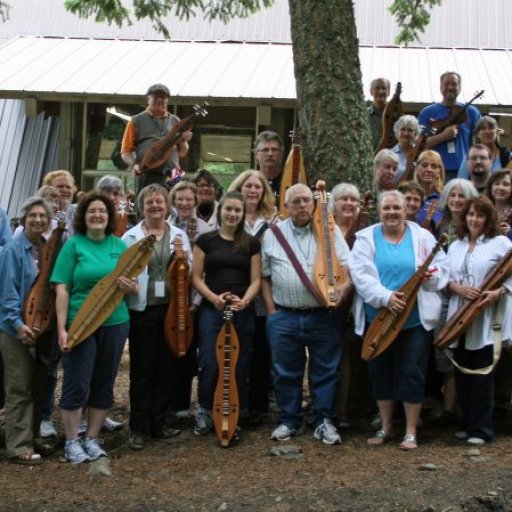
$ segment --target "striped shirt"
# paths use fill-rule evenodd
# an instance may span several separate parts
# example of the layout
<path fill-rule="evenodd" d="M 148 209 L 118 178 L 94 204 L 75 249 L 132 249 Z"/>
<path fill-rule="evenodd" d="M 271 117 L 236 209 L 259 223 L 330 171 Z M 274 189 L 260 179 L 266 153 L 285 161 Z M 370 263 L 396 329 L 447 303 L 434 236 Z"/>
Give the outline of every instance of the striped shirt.
<path fill-rule="evenodd" d="M 281 245 L 277 240 L 271 230 L 267 230 L 263 239 L 261 252 L 262 258 L 262 276 L 271 278 L 273 299 L 276 304 L 292 308 L 311 308 L 319 306 L 318 302 L 311 295 L 302 282 Z M 306 274 L 311 280 L 317 249 L 316 242 L 310 223 L 305 227 L 295 227 L 290 217 L 278 225 Z M 338 227 L 335 229 L 335 252 L 341 265 L 347 265 L 349 253 L 349 249 Z"/>

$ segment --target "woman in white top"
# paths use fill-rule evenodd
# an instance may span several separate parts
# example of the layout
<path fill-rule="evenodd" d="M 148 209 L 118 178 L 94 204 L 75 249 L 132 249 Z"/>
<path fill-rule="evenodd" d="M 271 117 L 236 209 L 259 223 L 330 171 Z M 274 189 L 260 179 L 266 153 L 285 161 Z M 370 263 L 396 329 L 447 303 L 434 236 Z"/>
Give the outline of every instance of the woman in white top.
<path fill-rule="evenodd" d="M 494 268 L 512 247 L 512 242 L 506 237 L 498 234 L 497 215 L 492 205 L 487 198 L 476 198 L 468 200 L 462 215 L 462 221 L 457 227 L 458 239 L 451 244 L 448 253 L 450 273 L 449 290 L 451 294 L 448 310 L 449 320 L 467 299 L 480 299 L 481 314 L 466 330 L 464 334 L 455 345 L 454 360 L 461 366 L 455 369 L 455 377 L 457 393 L 461 410 L 463 431 L 458 433 L 456 437 L 478 445 L 493 440 L 492 416 L 494 388 L 494 369 L 485 375 L 465 373 L 465 369 L 476 370 L 492 365 L 493 347 L 496 341 L 509 341 L 511 337 L 510 309 L 512 305 L 509 293 L 512 292 L 511 279 L 507 280 L 505 285 L 496 290 L 482 292 L 480 287 L 490 270 Z M 493 331 L 493 323 L 502 322 L 501 332 Z M 494 305 L 500 300 L 498 310 Z"/>

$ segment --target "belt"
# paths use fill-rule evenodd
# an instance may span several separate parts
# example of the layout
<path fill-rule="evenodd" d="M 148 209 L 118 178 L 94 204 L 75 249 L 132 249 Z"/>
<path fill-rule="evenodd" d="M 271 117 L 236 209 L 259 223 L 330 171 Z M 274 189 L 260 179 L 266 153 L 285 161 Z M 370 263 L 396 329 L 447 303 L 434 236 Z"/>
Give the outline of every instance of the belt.
<path fill-rule="evenodd" d="M 310 313 L 314 312 L 327 311 L 328 309 L 329 308 L 320 307 L 298 308 L 282 306 L 283 305 L 276 304 L 276 309 L 281 309 L 287 311 L 298 313 Z"/>

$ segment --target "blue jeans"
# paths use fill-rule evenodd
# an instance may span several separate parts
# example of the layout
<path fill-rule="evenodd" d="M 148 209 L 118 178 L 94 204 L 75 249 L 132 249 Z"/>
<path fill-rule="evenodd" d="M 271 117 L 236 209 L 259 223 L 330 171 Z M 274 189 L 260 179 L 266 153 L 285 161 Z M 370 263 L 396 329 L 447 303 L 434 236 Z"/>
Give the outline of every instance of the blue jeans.
<path fill-rule="evenodd" d="M 333 419 L 335 415 L 335 402 L 339 379 L 339 370 L 341 359 L 341 346 L 339 332 L 339 317 L 337 313 L 323 309 L 301 312 L 279 307 L 277 312 L 267 317 L 267 334 L 271 350 L 274 385 L 278 408 L 278 424 L 285 424 L 295 430 L 300 428 L 303 419 L 302 408 L 302 389 L 306 358 L 306 348 L 309 356 L 310 372 L 310 388 L 313 404 L 315 427 L 326 418 Z"/>
<path fill-rule="evenodd" d="M 415 404 L 422 404 L 424 397 L 426 376 L 429 352 L 432 341 L 432 331 L 428 332 L 420 325 L 401 331 L 396 339 L 387 350 L 368 363 L 369 371 L 375 400 L 395 400 Z"/>
<path fill-rule="evenodd" d="M 216 357 L 216 339 L 224 323 L 222 312 L 208 305 L 199 307 L 198 318 L 198 403 L 204 409 L 211 411 L 213 404 L 213 399 L 218 378 L 218 365 Z M 239 342 L 239 353 L 236 368 L 236 376 L 240 410 L 246 409 L 248 401 L 248 383 L 252 343 L 254 334 L 255 316 L 254 305 L 250 306 L 239 312 L 234 312 L 233 319 Z"/>

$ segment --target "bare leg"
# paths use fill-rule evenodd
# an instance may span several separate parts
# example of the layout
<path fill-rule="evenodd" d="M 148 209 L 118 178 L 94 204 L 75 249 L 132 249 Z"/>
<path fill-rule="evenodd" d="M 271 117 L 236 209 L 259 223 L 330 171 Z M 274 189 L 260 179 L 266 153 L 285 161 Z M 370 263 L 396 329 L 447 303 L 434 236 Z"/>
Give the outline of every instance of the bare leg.
<path fill-rule="evenodd" d="M 400 446 L 402 449 L 409 450 L 417 448 L 416 433 L 416 428 L 419 417 L 421 412 L 422 404 L 413 404 L 404 402 L 404 406 L 406 422 L 406 434 L 403 441 Z"/>
<path fill-rule="evenodd" d="M 99 434 L 101 428 L 104 422 L 108 412 L 108 410 L 98 409 L 90 407 L 88 409 L 88 417 L 87 426 L 86 437 L 91 438 L 97 438 Z"/>
<path fill-rule="evenodd" d="M 66 440 L 70 441 L 78 438 L 78 430 L 80 422 L 82 408 L 74 410 L 61 410 L 62 419 Z"/>

